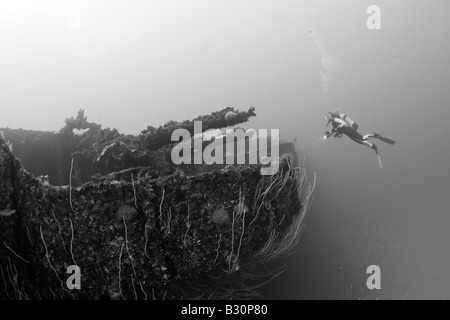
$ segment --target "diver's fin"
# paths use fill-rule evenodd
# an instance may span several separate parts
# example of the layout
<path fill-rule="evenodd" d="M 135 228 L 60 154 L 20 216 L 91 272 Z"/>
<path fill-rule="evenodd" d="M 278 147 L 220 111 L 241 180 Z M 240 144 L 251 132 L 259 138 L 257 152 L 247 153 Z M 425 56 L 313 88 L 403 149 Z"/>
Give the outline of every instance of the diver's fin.
<path fill-rule="evenodd" d="M 378 134 L 374 133 L 374 137 L 378 139 L 383 142 L 393 145 L 395 144 L 395 141 L 384 137 Z"/>
<path fill-rule="evenodd" d="M 380 155 L 377 153 L 378 161 L 380 170 L 381 168 L 382 170 L 382 163 Z"/>
<path fill-rule="evenodd" d="M 376 153 L 378 160 L 379 168 L 382 169 L 382 163 L 380 155 L 379 155 L 377 146 L 374 144 L 372 144 L 372 148 Z"/>
<path fill-rule="evenodd" d="M 378 139 L 386 143 L 393 145 L 395 144 L 395 141 L 384 137 L 380 136 Z"/>

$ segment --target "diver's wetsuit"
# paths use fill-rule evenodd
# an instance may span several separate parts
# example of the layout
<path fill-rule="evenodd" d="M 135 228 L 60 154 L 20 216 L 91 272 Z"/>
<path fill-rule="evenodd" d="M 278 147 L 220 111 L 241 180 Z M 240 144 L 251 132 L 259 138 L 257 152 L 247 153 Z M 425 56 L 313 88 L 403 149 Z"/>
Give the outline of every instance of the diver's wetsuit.
<path fill-rule="evenodd" d="M 371 148 L 376 152 L 378 157 L 379 157 L 378 150 L 377 146 L 373 143 L 367 141 L 367 139 L 376 137 L 377 136 L 374 132 L 374 134 L 368 134 L 364 136 L 361 135 L 357 130 L 350 126 L 343 120 L 340 118 L 336 118 L 336 117 L 331 120 L 333 130 L 338 134 L 344 134 L 354 141 L 360 144 L 365 145 Z"/>
<path fill-rule="evenodd" d="M 338 132 L 346 135 L 351 139 L 356 142 L 363 144 L 365 144 L 364 141 L 368 142 L 366 143 L 371 143 L 365 140 L 368 138 L 371 138 L 369 137 L 374 135 L 372 134 L 371 136 L 370 134 L 363 137 L 358 131 L 351 127 L 347 126 L 343 126 L 338 129 L 336 129 Z"/>
<path fill-rule="evenodd" d="M 356 130 L 352 127 L 351 127 L 343 120 L 339 118 L 333 118 L 331 122 L 334 131 L 338 133 L 339 134 L 344 134 L 356 142 L 363 144 L 365 144 L 363 141 L 370 137 L 368 135 L 364 137 Z"/>

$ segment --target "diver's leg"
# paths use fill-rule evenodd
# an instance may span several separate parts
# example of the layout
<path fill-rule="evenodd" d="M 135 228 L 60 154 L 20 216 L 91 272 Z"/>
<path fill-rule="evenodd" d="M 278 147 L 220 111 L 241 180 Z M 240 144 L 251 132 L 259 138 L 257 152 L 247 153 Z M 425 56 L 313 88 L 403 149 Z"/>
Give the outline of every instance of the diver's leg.
<path fill-rule="evenodd" d="M 367 134 L 363 136 L 363 140 L 366 140 L 372 138 L 377 138 L 376 133 L 370 133 L 372 134 Z"/>
<path fill-rule="evenodd" d="M 363 140 L 361 144 L 363 144 L 373 149 L 377 152 L 377 146 L 375 144 L 368 141 Z"/>
<path fill-rule="evenodd" d="M 358 131 L 351 127 L 345 127 L 341 129 L 341 131 L 342 133 L 347 135 L 350 138 L 355 141 L 359 143 L 358 140 L 360 141 L 364 140 L 364 138 Z"/>
<path fill-rule="evenodd" d="M 373 148 L 373 146 L 374 144 L 368 141 L 360 139 L 356 139 L 354 136 L 348 135 L 347 135 L 350 139 L 360 144 L 368 146 L 368 147 Z"/>

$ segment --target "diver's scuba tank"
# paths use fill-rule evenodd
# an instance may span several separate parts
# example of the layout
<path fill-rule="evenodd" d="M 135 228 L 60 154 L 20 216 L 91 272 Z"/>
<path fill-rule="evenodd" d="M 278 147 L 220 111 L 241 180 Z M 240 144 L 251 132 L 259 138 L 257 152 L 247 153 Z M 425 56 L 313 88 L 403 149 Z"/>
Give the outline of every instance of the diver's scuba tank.
<path fill-rule="evenodd" d="M 357 130 L 359 126 L 357 126 L 359 125 L 355 122 L 345 114 L 341 114 L 341 119 L 345 121 L 349 126 L 356 130 Z"/>

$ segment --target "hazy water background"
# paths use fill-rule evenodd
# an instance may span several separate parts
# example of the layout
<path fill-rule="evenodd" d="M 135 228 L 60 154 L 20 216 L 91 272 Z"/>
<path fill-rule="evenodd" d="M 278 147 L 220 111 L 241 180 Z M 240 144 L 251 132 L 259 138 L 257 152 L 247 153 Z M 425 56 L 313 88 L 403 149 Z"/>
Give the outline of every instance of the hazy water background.
<path fill-rule="evenodd" d="M 60 130 L 66 117 L 75 116 L 79 108 L 85 108 L 89 120 L 99 122 L 105 127 L 115 127 L 124 133 L 137 134 L 148 125 L 159 126 L 169 120 L 189 119 L 229 106 L 245 109 L 254 104 L 258 116 L 246 125 L 255 128 L 279 128 L 284 139 L 298 138 L 298 148 L 306 157 L 307 171 L 317 173 L 316 197 L 297 253 L 285 261 L 288 270 L 263 290 L 267 299 L 323 298 L 354 299 L 449 298 L 450 290 L 450 169 L 450 61 L 450 1 L 263 1 L 123 1 L 17 1 L 0 2 L 0 127 L 46 130 Z M 346 138 L 322 140 L 325 122 L 324 113 L 331 109 L 337 109 L 348 114 L 359 123 L 362 134 L 375 131 L 397 141 L 395 147 L 378 142 L 384 168 L 379 171 L 374 153 L 368 148 L 355 144 Z M 382 274 L 381 290 L 373 291 L 366 289 L 366 267 L 372 264 L 380 265 Z M 381 30 L 368 30 L 366 7 L 375 3 L 381 7 Z"/>

